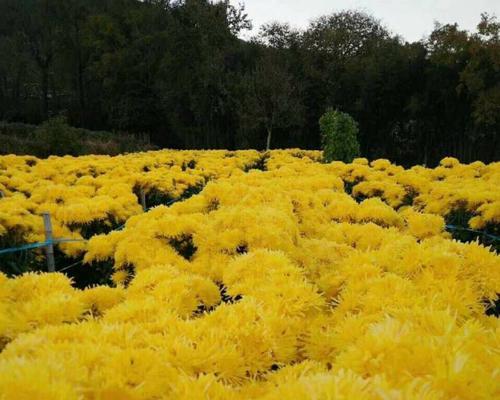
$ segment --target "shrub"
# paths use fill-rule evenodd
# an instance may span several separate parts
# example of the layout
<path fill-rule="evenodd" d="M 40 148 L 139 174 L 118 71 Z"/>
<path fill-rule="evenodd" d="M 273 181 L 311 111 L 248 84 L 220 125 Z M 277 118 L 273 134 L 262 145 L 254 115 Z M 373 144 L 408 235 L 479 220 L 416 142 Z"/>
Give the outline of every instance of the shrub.
<path fill-rule="evenodd" d="M 66 118 L 60 116 L 49 119 L 36 128 L 33 134 L 34 140 L 40 144 L 40 155 L 43 157 L 47 157 L 51 155 L 56 155 L 60 156 L 65 155 L 78 155 L 80 147 L 78 143 L 78 134 L 76 130 L 68 125 Z"/>
<path fill-rule="evenodd" d="M 323 152 L 323 157 L 325 162 L 330 162 L 334 160 L 338 160 L 348 163 L 352 162 L 352 160 L 360 155 L 360 150 L 357 138 L 358 132 L 358 125 L 354 119 L 348 114 L 335 110 L 329 110 L 319 119 L 320 130 L 322 138 Z"/>
<path fill-rule="evenodd" d="M 144 134 L 132 134 L 120 132 L 94 131 L 69 126 L 64 117 L 55 117 L 45 122 L 40 126 L 18 123 L 12 123 L 0 121 L 0 154 L 32 155 L 43 158 L 52 155 L 73 155 L 100 154 L 115 155 L 130 152 L 153 150 L 157 148 L 150 143 L 148 135 Z"/>

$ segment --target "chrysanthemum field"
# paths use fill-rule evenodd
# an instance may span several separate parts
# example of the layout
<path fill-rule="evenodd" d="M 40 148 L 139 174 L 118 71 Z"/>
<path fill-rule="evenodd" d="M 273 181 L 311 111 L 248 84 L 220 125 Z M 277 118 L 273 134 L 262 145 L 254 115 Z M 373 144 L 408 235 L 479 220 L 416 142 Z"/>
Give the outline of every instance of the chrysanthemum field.
<path fill-rule="evenodd" d="M 321 163 L 321 152 L 296 150 L 256 151 L 162 151 L 117 156 L 51 157 L 45 160 L 19 156 L 0 156 L 0 250 L 44 241 L 43 211 L 51 214 L 55 237 L 76 240 L 57 244 L 55 273 L 46 273 L 43 249 L 0 256 L 0 380 L 0 399 L 315 399 L 500 399 L 500 325 L 498 317 L 498 295 L 500 291 L 500 164 L 464 163 L 446 157 L 437 168 L 416 167 L 405 169 L 386 160 Z M 145 197 L 147 209 L 141 207 L 141 193 Z"/>

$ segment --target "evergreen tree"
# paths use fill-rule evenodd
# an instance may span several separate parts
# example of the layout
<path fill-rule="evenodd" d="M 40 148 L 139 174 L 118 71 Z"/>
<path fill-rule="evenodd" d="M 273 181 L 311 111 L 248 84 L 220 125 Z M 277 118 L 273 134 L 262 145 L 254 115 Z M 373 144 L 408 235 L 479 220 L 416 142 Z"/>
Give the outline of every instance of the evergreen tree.
<path fill-rule="evenodd" d="M 359 144 L 357 138 L 359 130 L 358 125 L 350 115 L 336 110 L 329 110 L 320 118 L 319 122 L 323 146 L 323 157 L 325 162 L 338 161 L 342 161 L 346 163 L 352 162 L 354 158 L 358 157 L 360 154 Z"/>

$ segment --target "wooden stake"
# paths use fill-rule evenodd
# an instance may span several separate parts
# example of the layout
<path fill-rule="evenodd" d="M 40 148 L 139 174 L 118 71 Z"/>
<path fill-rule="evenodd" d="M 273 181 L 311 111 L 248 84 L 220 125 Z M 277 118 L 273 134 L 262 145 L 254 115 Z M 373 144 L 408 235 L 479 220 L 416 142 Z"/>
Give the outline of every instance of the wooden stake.
<path fill-rule="evenodd" d="M 143 209 L 144 213 L 147 209 L 146 202 L 146 195 L 144 189 L 141 189 L 140 194 L 140 199 L 141 205 Z"/>
<path fill-rule="evenodd" d="M 48 272 L 55 272 L 55 268 L 54 249 L 52 241 L 53 239 L 53 234 L 50 213 L 47 212 L 42 214 L 43 216 L 45 232 L 45 240 L 49 243 L 46 247 L 46 251 L 47 261 Z"/>

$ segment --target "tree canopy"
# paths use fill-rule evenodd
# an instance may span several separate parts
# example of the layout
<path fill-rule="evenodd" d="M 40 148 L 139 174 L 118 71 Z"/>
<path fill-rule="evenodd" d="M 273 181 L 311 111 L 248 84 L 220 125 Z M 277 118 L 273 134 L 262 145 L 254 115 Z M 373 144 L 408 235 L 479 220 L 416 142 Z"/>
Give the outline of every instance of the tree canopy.
<path fill-rule="evenodd" d="M 354 159 L 360 155 L 359 143 L 357 139 L 358 131 L 358 125 L 350 115 L 334 110 L 328 110 L 320 119 L 319 121 L 323 147 L 323 157 L 325 162 L 338 161 L 342 161 L 346 163 L 351 163 Z"/>
<path fill-rule="evenodd" d="M 477 31 L 464 31 L 456 24 L 438 25 L 426 40 L 409 43 L 388 31 L 380 21 L 363 12 L 349 10 L 318 17 L 304 30 L 297 30 L 284 23 L 274 22 L 261 27 L 259 35 L 251 40 L 242 40 L 240 34 L 252 26 L 244 6 L 234 7 L 228 1 L 188 0 L 0 0 L 0 120 L 38 124 L 54 116 L 63 115 L 72 126 L 90 129 L 149 134 L 155 145 L 174 148 L 280 148 L 287 147 L 320 148 L 321 138 L 318 121 L 328 108 L 334 108 L 351 115 L 359 124 L 359 141 L 362 155 L 370 158 L 385 157 L 404 164 L 433 164 L 446 155 L 455 156 L 465 161 L 480 159 L 486 161 L 498 160 L 500 152 L 500 22 L 492 15 L 479 15 Z"/>

